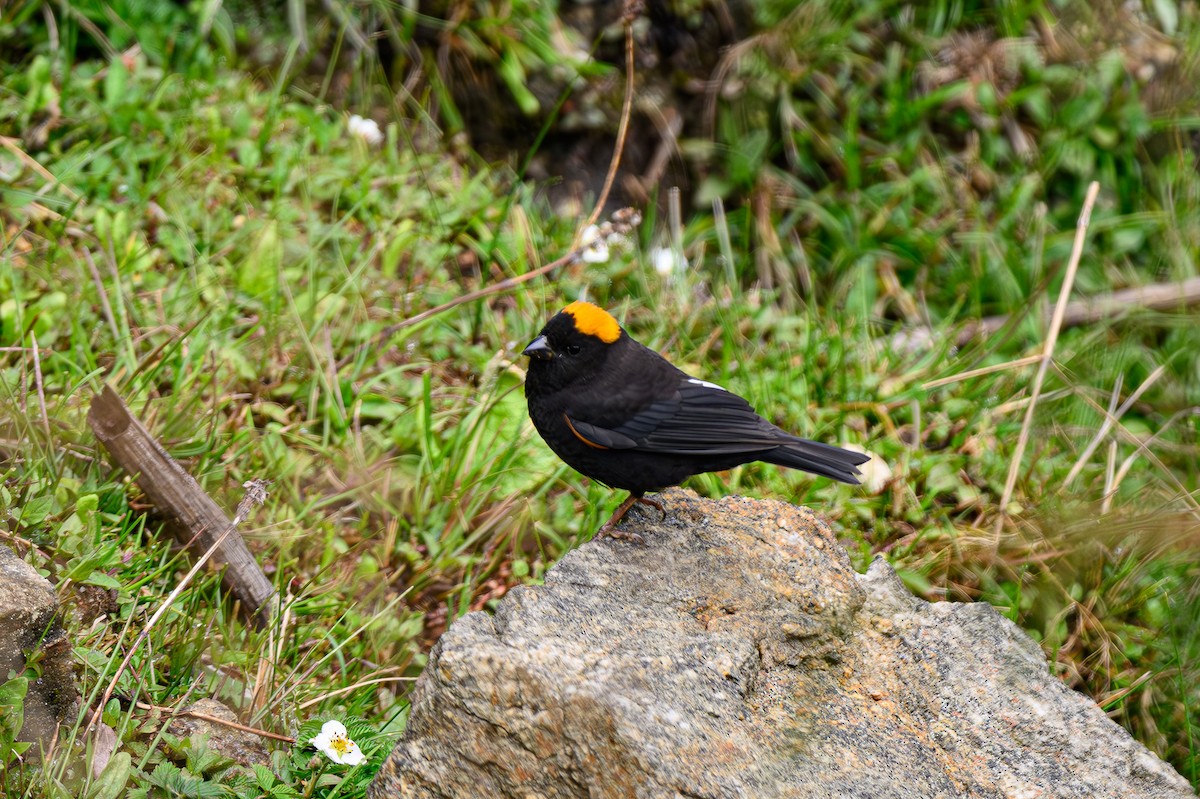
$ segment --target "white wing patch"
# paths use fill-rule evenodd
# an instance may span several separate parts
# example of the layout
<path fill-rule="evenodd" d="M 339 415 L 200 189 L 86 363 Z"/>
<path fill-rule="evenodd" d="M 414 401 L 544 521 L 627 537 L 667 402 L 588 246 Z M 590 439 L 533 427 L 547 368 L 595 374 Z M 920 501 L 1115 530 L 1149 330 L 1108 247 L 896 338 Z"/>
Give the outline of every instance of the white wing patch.
<path fill-rule="evenodd" d="M 687 382 L 707 388 L 723 391 L 727 390 L 716 384 L 702 380 L 693 378 L 689 378 Z"/>

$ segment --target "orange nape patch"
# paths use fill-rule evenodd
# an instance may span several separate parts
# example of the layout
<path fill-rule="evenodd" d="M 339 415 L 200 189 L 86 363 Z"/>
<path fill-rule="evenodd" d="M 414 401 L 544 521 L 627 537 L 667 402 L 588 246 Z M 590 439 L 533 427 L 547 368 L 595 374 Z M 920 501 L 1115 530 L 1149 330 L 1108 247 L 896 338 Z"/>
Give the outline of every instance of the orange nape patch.
<path fill-rule="evenodd" d="M 615 318 L 606 311 L 594 304 L 582 301 L 575 301 L 562 310 L 573 317 L 576 329 L 583 334 L 595 336 L 604 342 L 610 344 L 616 342 L 620 338 L 621 330 L 619 325 Z"/>

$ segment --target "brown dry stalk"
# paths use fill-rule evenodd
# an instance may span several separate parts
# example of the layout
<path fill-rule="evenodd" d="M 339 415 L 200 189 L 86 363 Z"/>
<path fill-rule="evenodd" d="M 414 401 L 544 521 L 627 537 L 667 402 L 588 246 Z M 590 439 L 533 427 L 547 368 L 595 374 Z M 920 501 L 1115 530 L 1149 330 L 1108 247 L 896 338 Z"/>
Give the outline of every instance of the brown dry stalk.
<path fill-rule="evenodd" d="M 1029 402 L 999 505 L 996 531 L 997 535 L 1007 516 L 1007 508 L 1012 496 L 1024 453 L 1028 443 L 1034 414 L 1046 374 L 1053 358 L 1058 336 L 1081 257 L 1092 210 L 1100 188 L 1099 183 L 1094 180 L 1088 188 L 1077 226 L 1074 243 L 1063 282 L 1051 321 L 1038 370 L 1035 375 Z"/>
<path fill-rule="evenodd" d="M 48 183 L 61 189 L 72 201 L 79 202 L 81 199 L 79 194 L 63 183 L 35 158 L 26 153 L 19 145 L 21 140 L 12 137 L 0 136 L 0 145 L 11 152 L 24 165 L 36 173 Z"/>
<path fill-rule="evenodd" d="M 1166 372 L 1166 365 L 1164 364 L 1156 368 L 1128 398 L 1118 407 L 1113 403 L 1103 420 L 1100 428 L 1079 457 L 1066 477 L 1063 481 L 1063 487 L 1069 486 L 1072 481 L 1078 476 L 1111 429 L 1113 424 L 1121 418 L 1126 413 L 1148 388 L 1152 386 Z M 1114 390 L 1114 401 L 1118 395 Z"/>
<path fill-rule="evenodd" d="M 47 410 L 43 376 L 40 353 L 36 333 L 31 333 L 32 349 L 36 389 L 39 407 L 43 424 L 48 440 L 53 436 Z"/>
<path fill-rule="evenodd" d="M 101 276 L 90 250 L 84 247 L 83 253 L 85 261 L 88 267 L 100 298 L 102 311 L 113 337 L 114 344 L 122 339 L 110 301 Z"/>
<path fill-rule="evenodd" d="M 360 688 L 375 684 L 401 682 L 413 682 L 417 678 L 404 676 L 394 676 L 392 677 L 382 677 L 363 680 L 336 690 L 328 692 L 302 703 L 296 708 L 299 712 L 311 707 L 331 698 L 354 691 Z"/>
<path fill-rule="evenodd" d="M 597 221 L 610 193 L 621 159 L 627 135 L 631 111 L 634 82 L 634 50 L 633 27 L 634 15 L 627 13 L 624 20 L 626 61 L 626 81 L 621 115 L 613 154 L 602 190 L 592 211 L 581 230 L 585 229 Z M 576 243 L 577 245 L 580 233 L 576 233 Z"/>
<path fill-rule="evenodd" d="M 1119 316 L 1131 310 L 1171 311 L 1200 304 L 1200 277 L 1192 277 L 1178 282 L 1160 283 L 1132 287 L 1104 294 L 1084 298 L 1068 303 L 1064 312 L 1063 327 L 1080 326 Z M 1011 314 L 986 317 L 966 325 L 956 336 L 956 344 L 961 347 L 970 343 L 973 339 L 992 335 L 1008 325 L 1015 317 Z M 927 334 L 932 335 L 929 329 L 925 328 Z"/>
<path fill-rule="evenodd" d="M 296 743 L 297 739 L 284 735 L 230 721 L 203 713 L 185 710 L 177 710 L 173 708 L 138 702 L 134 705 L 139 709 L 160 712 L 175 717 L 188 717 L 206 721 L 210 723 L 271 739 L 292 744 Z"/>
<path fill-rule="evenodd" d="M 1033 355 L 1003 363 L 971 370 L 954 375 L 929 381 L 921 385 L 922 389 L 926 390 L 997 372 L 1029 365 L 1039 362 L 1043 355 Z"/>

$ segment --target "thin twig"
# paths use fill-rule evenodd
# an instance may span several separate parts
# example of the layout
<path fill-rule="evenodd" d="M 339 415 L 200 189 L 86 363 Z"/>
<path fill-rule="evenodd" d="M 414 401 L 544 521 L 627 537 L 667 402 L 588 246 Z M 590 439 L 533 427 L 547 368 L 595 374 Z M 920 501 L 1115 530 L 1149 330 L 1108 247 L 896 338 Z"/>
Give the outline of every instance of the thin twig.
<path fill-rule="evenodd" d="M 684 123 L 684 115 L 668 107 L 653 118 L 660 135 L 660 140 L 644 172 L 638 181 L 642 190 L 639 201 L 646 202 L 648 198 L 647 188 L 659 184 L 671 160 L 679 151 L 678 138 L 682 131 Z"/>
<path fill-rule="evenodd" d="M 997 521 L 997 534 L 1007 515 L 1007 509 L 1013 493 L 1023 457 L 1029 438 L 1034 414 L 1043 383 L 1053 357 L 1058 335 L 1081 257 L 1092 210 L 1100 188 L 1098 182 L 1093 181 L 1088 188 L 1077 226 L 1074 244 L 1051 322 L 1039 367 L 1034 379 L 1031 395 L 999 505 L 1000 512 Z"/>
<path fill-rule="evenodd" d="M 53 11 L 48 4 L 42 6 L 43 16 L 48 38 L 48 52 L 53 53 L 60 53 L 60 39 L 58 27 Z M 54 762 L 47 755 L 45 762 Z"/>
<path fill-rule="evenodd" d="M 275 681 L 277 664 L 282 662 L 288 636 L 288 630 L 291 624 L 293 598 L 290 591 L 281 603 L 282 610 L 277 627 L 271 629 L 267 649 L 267 657 L 262 659 L 263 666 L 258 671 L 251 696 L 250 707 L 252 714 L 256 714 L 265 706 Z"/>
<path fill-rule="evenodd" d="M 276 707 L 280 705 L 287 696 L 301 685 L 306 683 L 313 673 L 327 661 L 336 656 L 341 649 L 352 641 L 357 639 L 361 633 L 403 600 L 407 593 L 405 592 L 389 601 L 377 614 L 368 619 L 345 638 L 334 646 L 314 663 L 300 677 L 296 677 L 299 670 L 299 665 L 292 669 L 284 682 L 288 683 L 271 697 L 271 706 Z"/>
<path fill-rule="evenodd" d="M 480 289 L 475 290 L 459 297 L 400 321 L 384 329 L 379 337 L 384 342 L 400 330 L 419 324 L 431 318 L 461 305 L 499 293 L 506 291 L 550 272 L 574 259 L 578 253 L 578 249 L 573 249 L 565 255 L 543 266 L 518 276 L 508 278 Z"/>
<path fill-rule="evenodd" d="M 1138 677 L 1130 684 L 1126 686 L 1094 700 L 1097 705 L 1103 709 L 1116 703 L 1123 699 L 1139 688 L 1155 676 L 1154 671 L 1147 671 Z"/>
<path fill-rule="evenodd" d="M 1200 304 L 1200 277 L 1192 277 L 1178 282 L 1156 283 L 1128 288 L 1112 292 L 1071 301 L 1065 309 L 1062 327 L 1074 327 L 1092 323 L 1119 316 L 1132 310 L 1171 311 Z M 957 346 L 964 346 L 977 337 L 986 337 L 1002 329 L 1013 320 L 1014 315 L 998 315 L 984 318 L 966 325 L 956 336 Z"/>
<path fill-rule="evenodd" d="M 1112 497 L 1143 449 L 1149 452 L 1149 446 L 1159 438 L 1182 417 L 1200 413 L 1197 409 L 1189 408 L 1176 412 L 1153 434 L 1143 441 L 1139 440 L 1139 447 L 1123 461 L 1117 469 L 1113 478 L 1111 488 L 1106 488 L 1106 495 L 1100 511 L 1106 515 L 1110 507 Z M 1176 480 L 1177 488 L 1183 491 L 1190 499 L 1191 495 L 1187 493 L 1185 488 Z M 1131 435 L 1126 431 L 1126 435 Z"/>
<path fill-rule="evenodd" d="M 633 4 L 627 4 L 624 20 L 626 60 L 626 82 L 622 110 L 613 154 L 602 190 L 592 211 L 582 228 L 585 229 L 596 222 L 602 211 L 612 187 L 622 156 L 631 115 L 632 98 L 634 91 L 634 50 L 633 25 L 636 15 L 630 8 Z"/>
<path fill-rule="evenodd" d="M 322 342 L 325 351 L 321 353 L 326 369 L 326 378 L 329 384 L 329 390 L 338 411 L 340 423 L 347 419 L 347 414 L 343 394 L 339 387 L 337 360 L 332 342 L 332 336 L 329 324 L 322 324 Z M 315 345 L 312 351 L 316 356 Z"/>
<path fill-rule="evenodd" d="M 372 48 L 367 37 L 351 16 L 341 5 L 330 0 L 322 0 L 322 5 L 326 11 L 337 23 L 354 49 L 356 54 L 368 51 Z"/>
<path fill-rule="evenodd" d="M 84 732 L 85 736 L 99 720 L 105 706 L 110 699 L 120 677 L 129 666 L 133 657 L 141 643 L 145 641 L 159 620 L 182 592 L 191 582 L 195 575 L 207 562 L 234 529 L 234 525 L 230 525 L 203 554 L 152 616 L 130 647 L 125 657 L 107 686 Z"/>
<path fill-rule="evenodd" d="M 1027 408 L 1030 402 L 1031 397 L 1022 397 L 999 405 L 991 410 L 991 416 L 996 417 Z M 1040 401 L 1044 403 L 1058 400 L 1075 394 L 1076 390 L 1072 386 L 1045 393 L 1040 397 Z"/>
<path fill-rule="evenodd" d="M 1116 458 L 1118 449 L 1116 438 L 1109 440 L 1108 455 L 1106 464 L 1104 493 L 1101 505 L 1101 513 L 1106 515 L 1111 510 L 1111 503 L 1116 491 Z"/>
<path fill-rule="evenodd" d="M 615 147 L 604 187 L 586 223 L 580 227 L 570 251 L 551 262 L 521 275 L 508 278 L 466 294 L 388 326 L 378 336 L 378 341 L 385 341 L 400 330 L 411 327 L 462 305 L 497 294 L 503 293 L 553 271 L 559 267 L 574 261 L 579 255 L 578 245 L 582 232 L 597 220 L 605 204 L 623 152 L 631 112 L 634 83 L 634 42 L 632 26 L 638 12 L 640 3 L 632 2 L 627 4 L 624 20 L 626 35 L 626 81 L 625 94 Z"/>
<path fill-rule="evenodd" d="M 161 712 L 174 717 L 186 717 L 193 718 L 267 738 L 293 744 L 297 742 L 296 738 L 267 731 L 200 712 L 185 710 L 176 710 L 170 707 L 160 706 L 142 702 L 138 702 L 134 704 L 137 709 Z"/>
<path fill-rule="evenodd" d="M 42 558 L 48 562 L 53 560 L 53 557 L 47 552 L 39 547 L 31 541 L 15 534 L 0 530 L 0 539 L 6 540 L 15 544 L 19 544 L 28 548 L 39 555 Z"/>

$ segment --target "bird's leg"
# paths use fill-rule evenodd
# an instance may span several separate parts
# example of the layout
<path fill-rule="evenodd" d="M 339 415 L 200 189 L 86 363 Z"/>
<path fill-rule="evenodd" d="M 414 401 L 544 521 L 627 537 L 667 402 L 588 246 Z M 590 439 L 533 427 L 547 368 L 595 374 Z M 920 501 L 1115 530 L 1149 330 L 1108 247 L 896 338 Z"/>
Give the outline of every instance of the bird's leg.
<path fill-rule="evenodd" d="M 597 532 L 596 538 L 611 537 L 615 539 L 629 540 L 635 543 L 644 543 L 644 539 L 636 533 L 618 530 L 617 525 L 635 503 L 640 501 L 655 505 L 661 509 L 661 505 L 651 500 L 647 500 L 639 495 L 631 494 L 618 507 L 612 516 Z"/>

